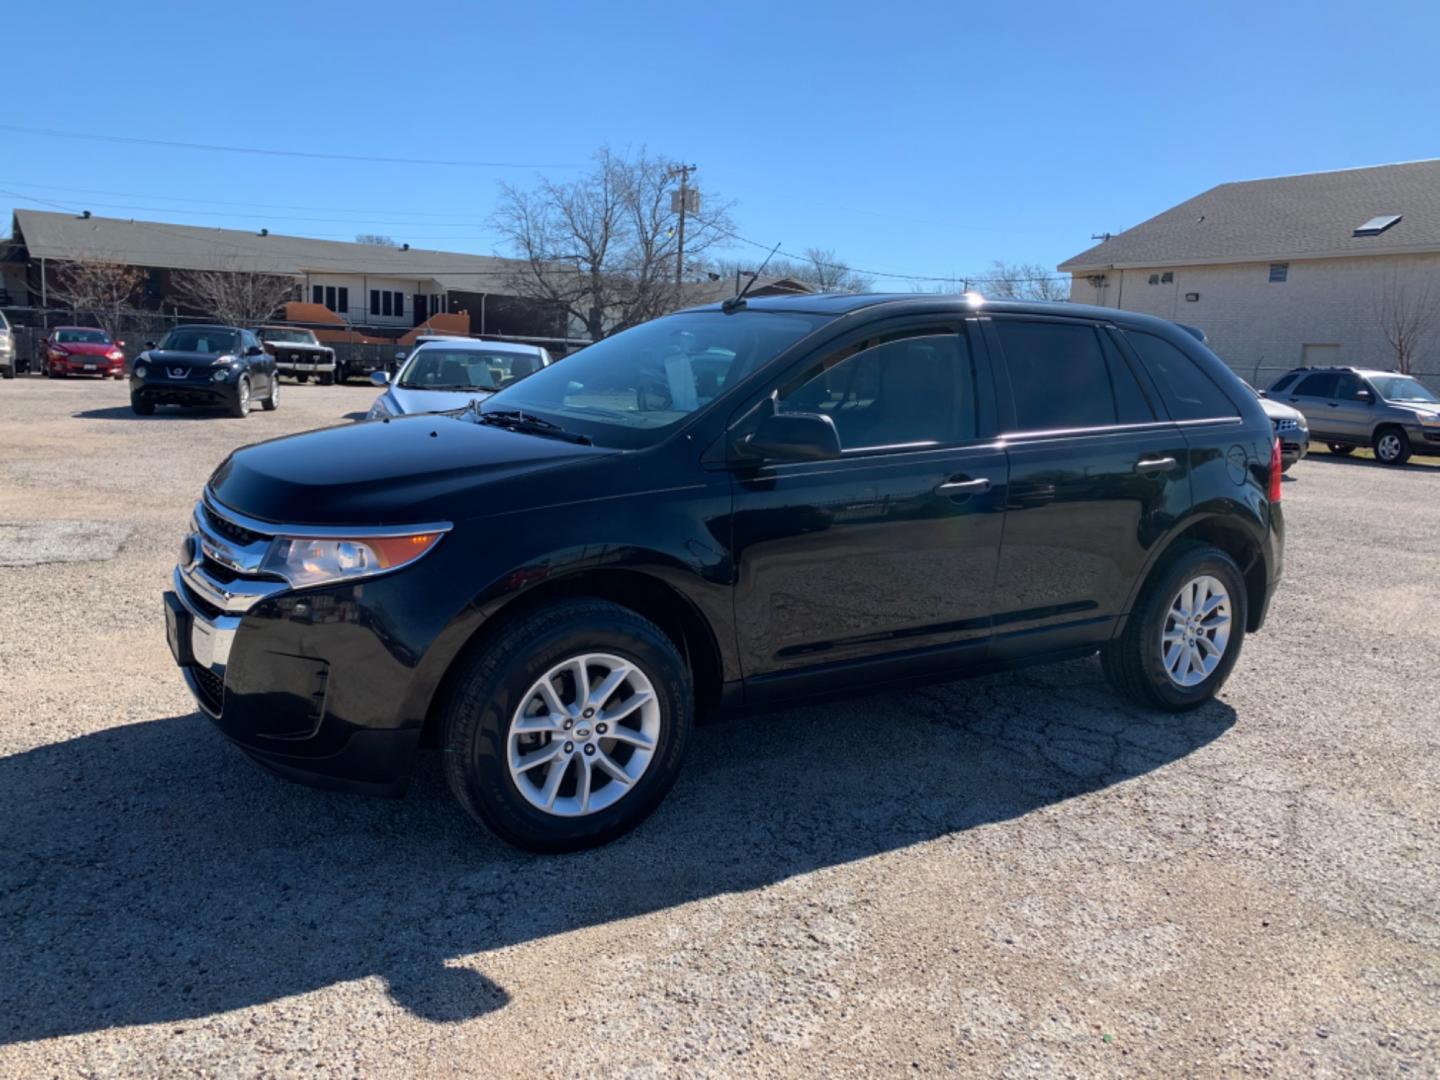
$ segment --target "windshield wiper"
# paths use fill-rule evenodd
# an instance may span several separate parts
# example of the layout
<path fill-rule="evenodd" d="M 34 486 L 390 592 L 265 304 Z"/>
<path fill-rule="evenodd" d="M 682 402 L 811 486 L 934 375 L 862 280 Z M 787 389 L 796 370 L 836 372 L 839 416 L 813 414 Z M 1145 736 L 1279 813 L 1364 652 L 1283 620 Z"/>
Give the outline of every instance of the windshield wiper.
<path fill-rule="evenodd" d="M 502 427 L 512 430 L 551 437 L 582 445 L 592 445 L 592 440 L 583 434 L 567 431 L 559 425 L 518 409 L 483 411 L 479 408 L 479 399 L 471 402 L 470 408 L 478 422 Z"/>

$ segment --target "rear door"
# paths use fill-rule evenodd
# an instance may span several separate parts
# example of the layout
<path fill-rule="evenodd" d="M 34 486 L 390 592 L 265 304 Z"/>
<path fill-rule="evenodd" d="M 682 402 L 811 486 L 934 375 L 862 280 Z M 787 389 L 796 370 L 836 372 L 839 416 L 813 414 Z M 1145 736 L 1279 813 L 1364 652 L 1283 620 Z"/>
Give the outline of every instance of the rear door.
<path fill-rule="evenodd" d="M 991 654 L 999 659 L 1086 645 L 1108 639 L 1152 547 L 1189 502 L 1187 445 L 1179 427 L 1165 417 L 1106 326 L 1077 318 L 996 315 L 986 323 L 996 351 L 1004 360 L 997 370 L 1003 436 L 1010 459 L 1010 488 L 996 583 L 995 638 Z"/>
<path fill-rule="evenodd" d="M 1335 396 L 1340 375 L 1332 370 L 1312 373 L 1301 378 L 1282 399 L 1303 413 L 1307 418 L 1313 438 L 1323 440 L 1326 436 L 1339 437 L 1339 432 L 1336 427 L 1338 420 L 1330 406 Z"/>

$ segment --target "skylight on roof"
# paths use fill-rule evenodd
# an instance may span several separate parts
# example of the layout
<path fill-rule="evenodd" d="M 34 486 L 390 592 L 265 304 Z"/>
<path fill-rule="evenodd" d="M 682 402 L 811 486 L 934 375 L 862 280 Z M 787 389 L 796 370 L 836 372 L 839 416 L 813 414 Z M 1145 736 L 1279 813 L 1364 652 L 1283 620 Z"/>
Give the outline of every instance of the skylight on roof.
<path fill-rule="evenodd" d="M 1398 214 L 1375 216 L 1354 230 L 1353 236 L 1370 236 L 1379 235 L 1400 221 L 1402 216 Z"/>

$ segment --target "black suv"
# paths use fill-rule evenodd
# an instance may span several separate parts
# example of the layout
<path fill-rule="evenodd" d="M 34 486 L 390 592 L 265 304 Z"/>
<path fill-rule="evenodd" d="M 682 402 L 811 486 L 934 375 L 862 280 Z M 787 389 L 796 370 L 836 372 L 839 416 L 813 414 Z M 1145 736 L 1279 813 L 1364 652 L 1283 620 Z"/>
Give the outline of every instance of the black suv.
<path fill-rule="evenodd" d="M 348 425 L 239 449 L 210 478 L 165 599 L 171 648 L 203 710 L 250 757 L 289 778 L 379 792 L 403 791 L 419 745 L 439 745 L 450 788 L 471 814 L 513 844 L 557 851 L 605 842 L 645 818 L 677 777 L 694 715 L 858 692 L 1100 652 L 1107 677 L 1122 694 L 1149 707 L 1183 711 L 1209 701 L 1235 665 L 1245 633 L 1259 630 L 1282 565 L 1278 444 L 1259 400 L 1193 336 L 1165 321 L 1111 309 L 926 296 L 798 296 L 684 311 L 612 336 L 462 411 Z"/>
<path fill-rule="evenodd" d="M 148 342 L 132 366 L 130 380 L 131 407 L 137 415 L 153 415 L 157 405 L 223 407 L 235 418 L 248 417 L 254 401 L 259 400 L 266 411 L 278 408 L 279 384 L 275 358 L 264 351 L 258 338 L 251 330 L 224 326 L 194 325 L 172 328 L 160 343 Z"/>

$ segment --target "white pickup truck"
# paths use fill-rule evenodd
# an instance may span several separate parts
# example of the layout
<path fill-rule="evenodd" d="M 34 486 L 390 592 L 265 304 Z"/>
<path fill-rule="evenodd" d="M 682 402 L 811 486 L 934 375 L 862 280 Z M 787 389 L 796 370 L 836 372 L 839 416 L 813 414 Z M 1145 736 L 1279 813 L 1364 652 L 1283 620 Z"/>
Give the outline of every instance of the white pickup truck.
<path fill-rule="evenodd" d="M 321 385 L 331 385 L 336 379 L 336 357 L 333 349 L 321 344 L 312 330 L 292 327 L 262 326 L 256 331 L 265 350 L 275 358 L 278 374 L 290 376 L 303 383 L 313 375 Z"/>

